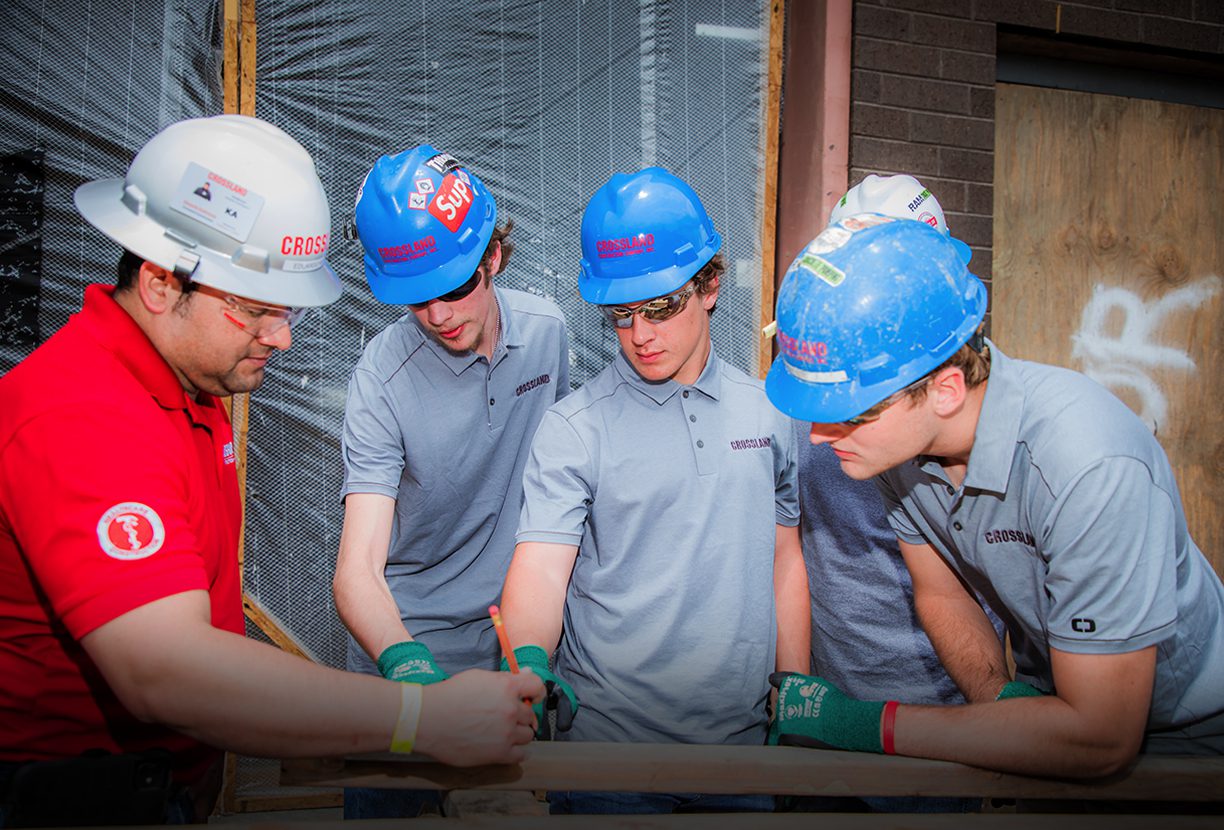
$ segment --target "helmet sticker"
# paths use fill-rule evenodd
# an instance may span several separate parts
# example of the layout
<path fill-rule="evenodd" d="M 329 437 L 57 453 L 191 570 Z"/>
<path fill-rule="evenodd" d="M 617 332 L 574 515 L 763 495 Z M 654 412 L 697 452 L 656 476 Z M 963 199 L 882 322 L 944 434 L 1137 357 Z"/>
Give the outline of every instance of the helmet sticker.
<path fill-rule="evenodd" d="M 798 261 L 798 266 L 820 278 L 832 287 L 840 285 L 845 279 L 845 272 L 839 269 L 821 257 L 805 254 Z"/>
<path fill-rule="evenodd" d="M 805 253 L 816 255 L 827 253 L 843 246 L 852 236 L 851 232 L 836 226 L 830 226 L 823 231 L 806 247 Z"/>
<path fill-rule="evenodd" d="M 429 194 L 434 192 L 435 188 L 433 180 L 428 177 L 422 177 L 414 179 L 414 187 L 418 194 Z"/>
<path fill-rule="evenodd" d="M 458 177 L 466 184 L 470 186 L 471 182 L 469 175 L 464 169 L 458 168 L 455 172 Z"/>
<path fill-rule="evenodd" d="M 409 194 L 408 208 L 416 210 L 426 210 L 428 203 L 428 197 L 426 193 L 422 192 Z"/>
<path fill-rule="evenodd" d="M 924 222 L 934 228 L 939 229 L 939 224 L 938 219 L 931 212 L 924 212 L 918 217 L 918 220 Z"/>
<path fill-rule="evenodd" d="M 929 189 L 923 189 L 922 192 L 907 204 L 907 208 L 911 213 L 915 212 L 920 205 L 928 198 L 931 196 Z"/>
<path fill-rule="evenodd" d="M 456 176 L 451 175 L 444 179 L 437 195 L 428 208 L 429 212 L 453 233 L 457 233 L 473 201 L 472 189 Z"/>
<path fill-rule="evenodd" d="M 640 233 L 630 237 L 625 237 L 613 239 L 600 239 L 596 241 L 596 249 L 598 258 L 602 259 L 629 256 L 653 251 L 655 240 L 653 233 Z"/>
<path fill-rule="evenodd" d="M 228 179 L 193 162 L 189 164 L 175 191 L 169 208 L 240 242 L 245 242 L 264 205 L 263 197 Z"/>
<path fill-rule="evenodd" d="M 144 504 L 135 502 L 125 502 L 114 505 L 103 514 L 97 525 L 97 538 L 104 553 L 113 558 L 123 560 L 136 560 L 148 557 L 159 551 L 165 540 L 165 531 L 163 523 L 156 511 Z"/>
<path fill-rule="evenodd" d="M 400 245 L 380 247 L 378 249 L 379 255 L 385 264 L 393 264 L 419 258 L 429 254 L 436 250 L 437 244 L 435 236 L 429 235 L 414 242 Z"/>
<path fill-rule="evenodd" d="M 454 156 L 448 153 L 439 153 L 425 161 L 424 164 L 437 172 L 444 175 L 459 167 L 460 163 Z"/>
<path fill-rule="evenodd" d="M 892 222 L 896 220 L 892 217 L 874 214 L 857 214 L 841 220 L 840 225 L 848 230 L 856 232 L 875 226 Z"/>

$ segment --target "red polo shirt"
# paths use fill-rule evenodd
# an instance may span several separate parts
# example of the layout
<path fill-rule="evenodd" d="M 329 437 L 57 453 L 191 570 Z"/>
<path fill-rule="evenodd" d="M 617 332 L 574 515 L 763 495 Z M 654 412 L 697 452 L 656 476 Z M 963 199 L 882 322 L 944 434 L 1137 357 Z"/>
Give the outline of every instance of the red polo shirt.
<path fill-rule="evenodd" d="M 131 610 L 161 598 L 191 590 L 209 591 L 213 626 L 240 634 L 244 632 L 237 559 L 241 512 L 230 424 L 219 400 L 205 394 L 191 400 L 172 371 L 128 313 L 113 300 L 111 287 L 89 286 L 81 312 L 0 381 L 0 759 L 21 761 L 69 757 L 97 747 L 117 753 L 161 746 L 175 752 L 181 780 L 191 780 L 215 760 L 217 752 L 180 733 L 139 722 L 124 709 L 78 642 L 84 635 Z"/>

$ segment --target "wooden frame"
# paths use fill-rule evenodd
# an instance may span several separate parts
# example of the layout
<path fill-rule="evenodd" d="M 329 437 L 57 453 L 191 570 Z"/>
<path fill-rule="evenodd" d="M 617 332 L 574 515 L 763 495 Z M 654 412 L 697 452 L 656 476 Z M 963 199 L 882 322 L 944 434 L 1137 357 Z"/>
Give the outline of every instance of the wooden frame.
<path fill-rule="evenodd" d="M 625 744 L 558 742 L 529 744 L 524 763 L 459 769 L 416 756 L 381 754 L 337 759 L 283 760 L 280 783 L 290 785 L 432 789 L 559 790 L 744 793 L 819 796 L 932 796 L 1087 800 L 1224 802 L 1224 757 L 1142 756 L 1122 774 L 1091 781 L 1067 781 L 1001 773 L 949 762 L 862 753 L 814 750 L 794 747 Z"/>

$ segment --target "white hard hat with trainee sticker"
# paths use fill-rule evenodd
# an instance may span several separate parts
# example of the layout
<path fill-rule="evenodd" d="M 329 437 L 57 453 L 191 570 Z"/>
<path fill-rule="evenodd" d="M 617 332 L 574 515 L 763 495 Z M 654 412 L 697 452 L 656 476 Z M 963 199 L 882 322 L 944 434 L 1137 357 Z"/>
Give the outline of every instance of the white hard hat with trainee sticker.
<path fill-rule="evenodd" d="M 884 177 L 874 174 L 870 174 L 846 193 L 833 208 L 828 225 L 835 225 L 847 217 L 865 213 L 875 213 L 901 219 L 914 219 L 923 222 L 949 236 L 962 259 L 967 265 L 972 255 L 968 245 L 951 235 L 942 207 L 934 195 L 913 176 L 901 174 Z"/>
<path fill-rule="evenodd" d="M 74 203 L 86 220 L 135 255 L 191 280 L 256 301 L 294 307 L 323 306 L 340 297 L 341 284 L 325 257 L 330 240 L 330 210 L 311 155 L 287 133 L 262 120 L 242 115 L 223 115 L 175 122 L 156 135 L 137 153 L 124 178 L 103 179 L 79 186 Z"/>

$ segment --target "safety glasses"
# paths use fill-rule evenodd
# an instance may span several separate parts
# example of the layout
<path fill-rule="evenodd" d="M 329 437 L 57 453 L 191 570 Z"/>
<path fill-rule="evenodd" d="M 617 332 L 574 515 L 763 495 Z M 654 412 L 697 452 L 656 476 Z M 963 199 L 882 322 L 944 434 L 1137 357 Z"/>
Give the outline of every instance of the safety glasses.
<path fill-rule="evenodd" d="M 931 379 L 931 375 L 926 375 L 894 393 L 865 411 L 859 415 L 841 422 L 844 426 L 858 426 L 879 420 L 884 411 L 896 403 L 911 390 L 925 386 Z"/>
<path fill-rule="evenodd" d="M 696 291 L 696 287 L 690 282 L 673 294 L 647 301 L 636 308 L 630 308 L 623 306 L 601 305 L 599 307 L 609 321 L 617 328 L 627 329 L 632 327 L 634 314 L 638 314 L 651 323 L 663 322 L 675 316 L 684 310 L 688 301 Z"/>
<path fill-rule="evenodd" d="M 423 310 L 432 302 L 454 303 L 459 301 L 470 295 L 480 283 L 483 276 L 483 268 L 479 266 L 470 279 L 460 286 L 431 300 L 419 303 L 409 303 L 409 307 L 415 310 Z"/>
<path fill-rule="evenodd" d="M 227 320 L 253 338 L 260 339 L 272 336 L 284 328 L 296 324 L 306 313 L 309 309 L 305 307 L 289 307 L 268 305 L 233 295 L 200 283 L 193 283 L 194 290 L 218 298 L 225 303 L 226 308 L 223 314 Z"/>

